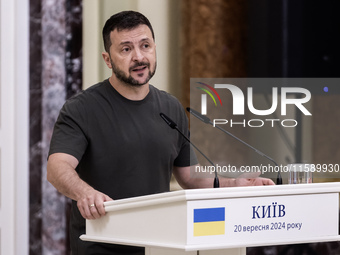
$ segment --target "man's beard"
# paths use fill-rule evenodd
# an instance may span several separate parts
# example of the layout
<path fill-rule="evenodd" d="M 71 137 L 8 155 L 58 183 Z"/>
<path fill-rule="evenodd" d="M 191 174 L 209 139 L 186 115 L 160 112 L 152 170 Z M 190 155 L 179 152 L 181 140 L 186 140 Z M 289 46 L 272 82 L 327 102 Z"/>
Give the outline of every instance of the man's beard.
<path fill-rule="evenodd" d="M 112 70 L 113 72 L 117 78 L 117 79 L 126 84 L 133 86 L 140 86 L 144 85 L 149 82 L 150 79 L 154 76 L 156 69 L 157 64 L 155 61 L 155 67 L 153 71 L 154 72 L 151 72 L 150 67 L 150 63 L 143 62 L 139 62 L 137 63 L 133 66 L 129 68 L 129 73 L 134 69 L 140 66 L 147 66 L 149 70 L 148 76 L 147 76 L 145 81 L 144 82 L 140 82 L 135 79 L 129 74 L 129 76 L 128 76 L 120 69 L 114 64 L 111 58 L 110 59 Z"/>

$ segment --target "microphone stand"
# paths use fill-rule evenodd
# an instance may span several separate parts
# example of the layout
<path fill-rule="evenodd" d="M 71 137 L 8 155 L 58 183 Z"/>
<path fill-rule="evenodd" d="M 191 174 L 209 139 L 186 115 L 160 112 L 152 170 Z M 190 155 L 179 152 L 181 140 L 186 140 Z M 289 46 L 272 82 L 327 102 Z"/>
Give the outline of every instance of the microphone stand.
<path fill-rule="evenodd" d="M 205 158 L 211 165 L 215 167 L 215 175 L 213 187 L 215 188 L 219 188 L 220 187 L 219 183 L 219 179 L 217 173 L 215 164 L 200 150 L 199 151 L 198 147 L 193 144 L 188 137 L 179 130 L 177 124 L 169 118 L 169 117 L 162 113 L 160 113 L 160 115 L 165 122 L 173 129 L 177 130 L 182 137 L 198 151 L 201 155 L 205 157 Z"/>

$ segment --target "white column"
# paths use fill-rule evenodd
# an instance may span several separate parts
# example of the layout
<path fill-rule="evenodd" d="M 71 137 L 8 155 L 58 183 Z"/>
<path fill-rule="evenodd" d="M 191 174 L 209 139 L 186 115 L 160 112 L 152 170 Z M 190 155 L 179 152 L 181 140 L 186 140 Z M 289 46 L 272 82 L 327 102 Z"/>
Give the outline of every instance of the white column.
<path fill-rule="evenodd" d="M 101 1 L 83 0 L 83 87 L 86 88 L 100 81 L 100 68 L 98 68 L 102 65 L 101 52 L 101 39 L 100 35 L 101 33 L 100 29 L 101 25 L 100 20 L 100 5 Z"/>
<path fill-rule="evenodd" d="M 29 107 L 28 99 L 29 95 L 29 11 L 28 0 L 0 0 L 0 115 L 0 255 L 28 254 L 28 167 L 28 163 Z"/>

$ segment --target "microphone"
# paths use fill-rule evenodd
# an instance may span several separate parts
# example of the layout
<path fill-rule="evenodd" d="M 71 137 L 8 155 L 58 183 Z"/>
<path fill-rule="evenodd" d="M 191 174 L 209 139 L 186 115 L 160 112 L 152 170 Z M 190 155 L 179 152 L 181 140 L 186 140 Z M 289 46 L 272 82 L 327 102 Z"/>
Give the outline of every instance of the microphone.
<path fill-rule="evenodd" d="M 278 166 L 278 164 L 271 158 L 265 154 L 255 148 L 237 137 L 232 134 L 226 130 L 222 128 L 217 125 L 214 126 L 226 134 L 232 137 L 245 145 L 250 148 L 254 150 L 255 152 L 271 161 L 276 166 Z M 195 110 L 188 107 L 185 109 L 191 114 L 203 122 L 207 124 L 213 125 L 213 124 L 209 118 L 205 116 L 204 116 Z M 279 170 L 277 177 L 276 184 L 281 185 L 282 183 L 282 179 L 280 171 Z"/>
<path fill-rule="evenodd" d="M 167 116 L 163 113 L 160 113 L 161 118 L 173 129 L 176 129 L 181 135 L 181 136 L 185 138 L 185 140 L 189 142 L 201 155 L 205 157 L 210 164 L 215 167 L 215 164 L 201 151 L 191 142 L 189 138 L 178 129 L 177 124 L 173 121 Z M 213 187 L 215 188 L 219 188 L 219 181 L 216 169 L 215 170 L 215 174 L 214 183 Z"/>

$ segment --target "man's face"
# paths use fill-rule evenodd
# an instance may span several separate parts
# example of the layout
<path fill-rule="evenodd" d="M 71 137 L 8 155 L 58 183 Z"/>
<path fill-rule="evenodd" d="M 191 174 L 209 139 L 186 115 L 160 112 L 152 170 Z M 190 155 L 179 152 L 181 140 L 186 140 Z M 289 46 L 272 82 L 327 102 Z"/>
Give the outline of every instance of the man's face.
<path fill-rule="evenodd" d="M 156 46 L 152 37 L 152 34 L 147 25 L 141 25 L 131 30 L 123 30 L 118 33 L 117 29 L 111 32 L 110 36 L 112 44 L 110 48 L 109 61 L 111 63 L 106 62 L 110 69 L 112 68 L 113 73 L 119 81 L 129 85 L 136 86 L 147 84 L 154 74 L 156 69 Z"/>

